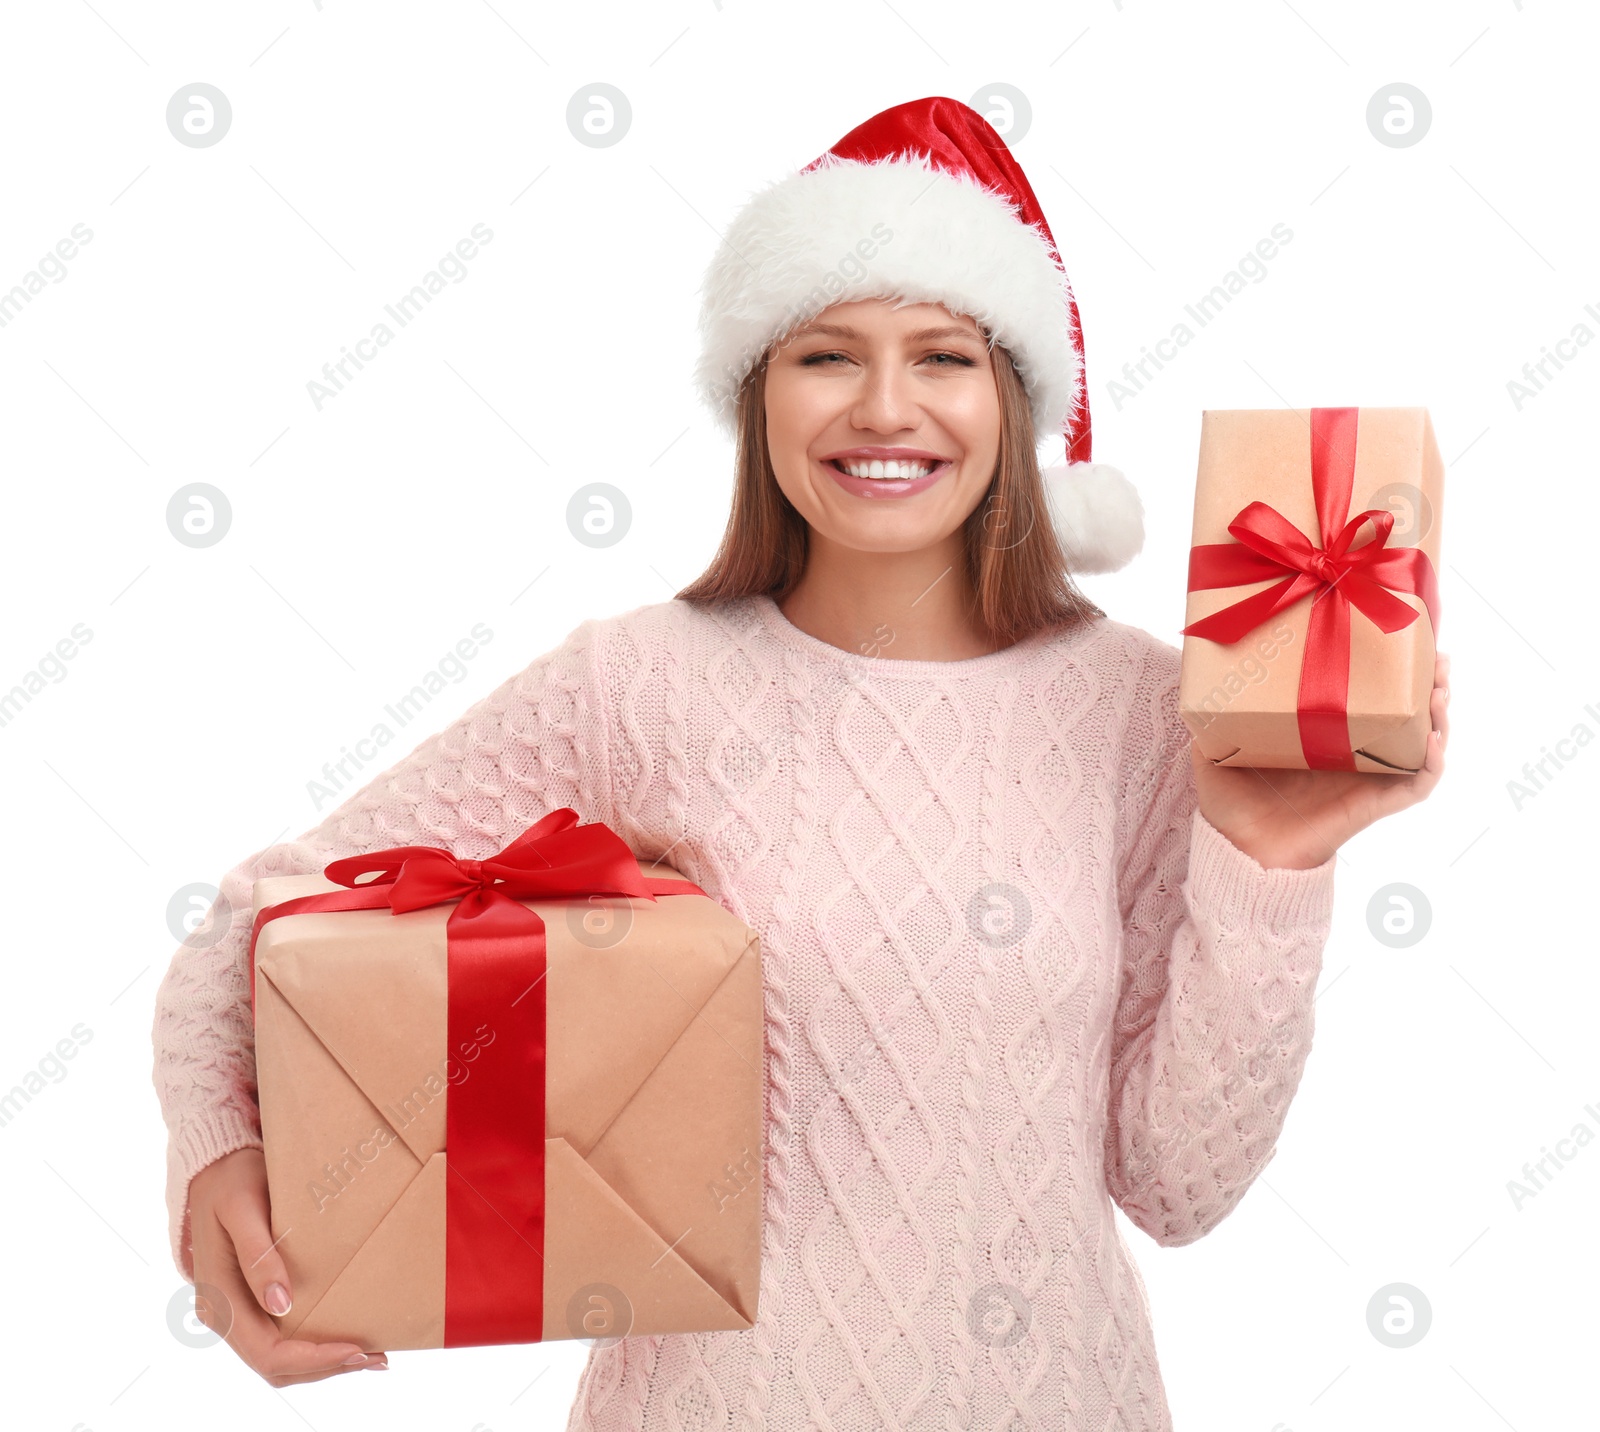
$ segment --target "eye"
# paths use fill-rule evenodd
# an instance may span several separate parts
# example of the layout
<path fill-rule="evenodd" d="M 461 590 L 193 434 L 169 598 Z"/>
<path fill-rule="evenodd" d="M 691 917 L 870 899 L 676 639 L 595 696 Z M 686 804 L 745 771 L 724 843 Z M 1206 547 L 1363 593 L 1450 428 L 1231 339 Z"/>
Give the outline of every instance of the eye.
<path fill-rule="evenodd" d="M 943 362 L 935 362 L 934 366 L 955 366 L 976 367 L 975 361 L 963 355 L 947 351 L 939 351 L 928 355 L 922 360 L 927 363 L 937 359 L 948 360 Z M 800 360 L 801 366 L 822 366 L 830 364 L 832 360 L 850 361 L 844 354 L 834 351 L 830 351 L 806 356 Z"/>

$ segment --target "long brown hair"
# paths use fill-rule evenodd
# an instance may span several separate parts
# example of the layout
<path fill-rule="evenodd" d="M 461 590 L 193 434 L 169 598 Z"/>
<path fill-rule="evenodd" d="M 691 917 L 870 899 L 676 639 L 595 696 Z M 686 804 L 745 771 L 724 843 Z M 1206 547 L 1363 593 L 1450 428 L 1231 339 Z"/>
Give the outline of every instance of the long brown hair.
<path fill-rule="evenodd" d="M 965 568 L 974 595 L 973 618 L 997 647 L 1010 645 L 1038 631 L 1074 625 L 1106 616 L 1074 584 L 1051 522 L 1037 459 L 1034 426 L 1026 392 L 1007 349 L 991 345 L 1000 407 L 999 458 L 989 491 L 963 524 Z M 764 593 L 780 602 L 798 585 L 807 563 L 809 526 L 779 487 L 770 459 L 765 422 L 765 384 L 770 348 L 746 379 L 738 396 L 735 489 L 728 524 L 709 568 L 675 596 L 688 602 L 710 602 Z"/>

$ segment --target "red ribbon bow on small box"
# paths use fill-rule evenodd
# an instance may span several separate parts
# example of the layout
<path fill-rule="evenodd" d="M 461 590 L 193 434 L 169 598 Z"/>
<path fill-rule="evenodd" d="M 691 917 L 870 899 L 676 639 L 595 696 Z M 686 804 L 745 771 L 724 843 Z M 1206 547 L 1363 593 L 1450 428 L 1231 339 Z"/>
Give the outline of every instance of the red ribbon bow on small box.
<path fill-rule="evenodd" d="M 1352 504 L 1359 408 L 1315 408 L 1311 410 L 1311 475 L 1320 534 L 1338 534 L 1321 548 L 1267 502 L 1249 502 L 1227 526 L 1236 542 L 1191 547 L 1188 591 L 1240 585 L 1284 575 L 1284 580 L 1189 624 L 1181 632 L 1226 644 L 1236 642 L 1309 593 L 1314 593 L 1297 696 L 1297 718 L 1303 752 L 1309 769 L 1357 771 L 1348 725 L 1351 605 L 1357 607 L 1385 633 L 1400 631 L 1418 617 L 1418 611 L 1392 594 L 1401 591 L 1422 599 L 1437 639 L 1439 620 L 1437 575 L 1430 559 L 1420 548 L 1388 548 L 1394 513 L 1370 508 L 1346 520 Z M 1351 548 L 1359 529 L 1370 520 L 1376 536 L 1367 545 Z"/>

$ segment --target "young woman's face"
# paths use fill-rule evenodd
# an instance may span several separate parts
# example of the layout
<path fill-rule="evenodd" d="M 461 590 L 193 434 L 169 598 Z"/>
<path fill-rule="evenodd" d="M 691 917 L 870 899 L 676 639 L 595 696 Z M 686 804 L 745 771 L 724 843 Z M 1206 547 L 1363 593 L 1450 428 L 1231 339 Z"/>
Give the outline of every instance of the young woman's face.
<path fill-rule="evenodd" d="M 984 497 L 998 468 L 1001 406 L 986 339 L 975 321 L 931 302 L 894 308 L 888 300 L 872 299 L 834 304 L 798 329 L 775 349 L 767 366 L 765 400 L 768 449 L 779 486 L 813 529 L 843 546 L 861 551 L 910 552 L 938 544 L 955 532 Z"/>

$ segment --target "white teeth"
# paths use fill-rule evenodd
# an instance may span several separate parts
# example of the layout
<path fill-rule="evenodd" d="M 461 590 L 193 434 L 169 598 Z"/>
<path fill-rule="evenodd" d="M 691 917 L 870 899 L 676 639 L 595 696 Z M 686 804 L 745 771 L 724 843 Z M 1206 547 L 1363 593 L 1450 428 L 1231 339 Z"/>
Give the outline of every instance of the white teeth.
<path fill-rule="evenodd" d="M 879 460 L 863 461 L 839 460 L 839 464 L 849 475 L 859 478 L 907 480 L 924 476 L 933 470 L 938 464 L 924 460 L 898 461 L 894 460 L 886 461 Z"/>

